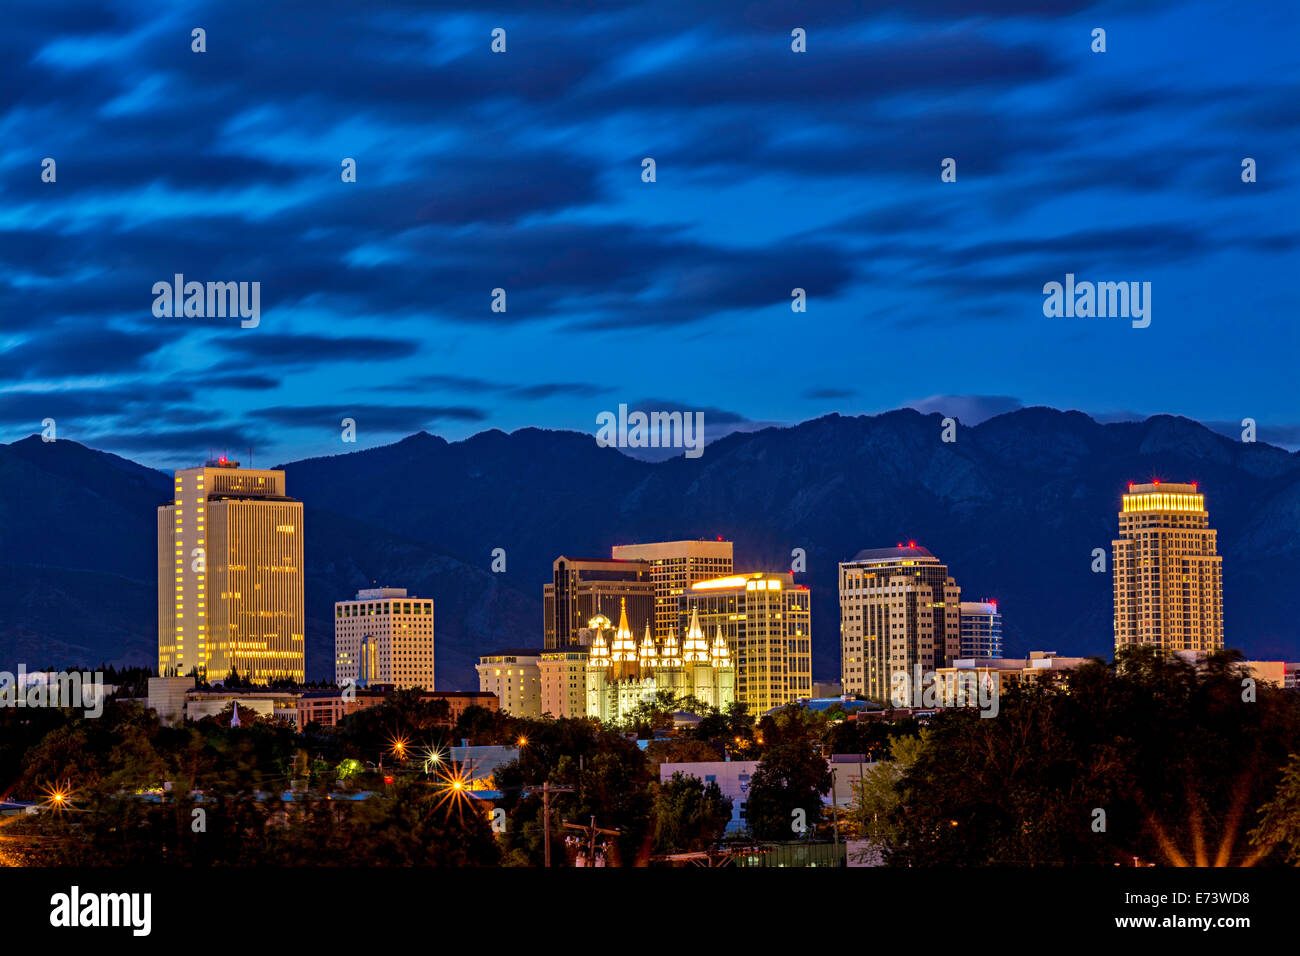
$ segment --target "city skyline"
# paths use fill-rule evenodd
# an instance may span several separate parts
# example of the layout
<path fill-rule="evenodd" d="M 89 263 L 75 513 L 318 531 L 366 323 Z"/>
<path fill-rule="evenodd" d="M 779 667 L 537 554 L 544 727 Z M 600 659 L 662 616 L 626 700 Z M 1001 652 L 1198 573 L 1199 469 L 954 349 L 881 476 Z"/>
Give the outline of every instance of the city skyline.
<path fill-rule="evenodd" d="M 610 559 L 555 558 L 552 579 L 544 585 L 540 648 L 548 652 L 585 650 L 589 713 L 622 714 L 656 694 L 660 668 L 710 654 L 698 615 L 717 631 L 715 644 L 734 665 L 734 698 L 763 713 L 812 694 L 810 587 L 794 582 L 797 568 L 785 573 L 734 571 L 734 542 L 719 537 L 615 544 Z M 284 471 L 244 469 L 225 457 L 175 473 L 175 502 L 158 507 L 158 675 L 216 677 L 245 668 L 244 678 L 260 684 L 288 678 L 305 681 L 302 502 L 285 497 Z M 901 680 L 929 680 L 972 657 L 977 668 L 1001 658 L 1001 617 L 995 601 L 965 602 L 948 566 L 917 541 L 864 550 L 838 565 L 841 690 L 881 702 Z M 1186 654 L 1223 651 L 1222 562 L 1199 483 L 1128 483 L 1118 516 L 1120 537 L 1111 542 L 1115 649 L 1143 645 Z M 406 588 L 379 586 L 334 603 L 334 668 L 336 683 L 435 688 L 433 602 L 409 596 Z M 628 598 L 640 608 L 641 643 L 629 621 Z M 601 608 L 615 599 L 619 604 L 617 629 Z M 639 668 L 656 668 L 647 690 L 639 687 Z M 1096 549 L 1093 571 L 1106 571 L 1106 554 Z M 488 657 L 478 656 L 481 690 Z M 567 667 L 568 656 L 551 654 L 546 659 Z M 207 535 L 215 537 L 209 574 Z M 609 664 L 609 699 L 605 695 L 604 664 Z M 675 606 L 675 613 L 659 615 L 660 605 Z M 684 634 L 679 661 L 676 633 Z M 217 597 L 205 592 L 211 577 Z"/>

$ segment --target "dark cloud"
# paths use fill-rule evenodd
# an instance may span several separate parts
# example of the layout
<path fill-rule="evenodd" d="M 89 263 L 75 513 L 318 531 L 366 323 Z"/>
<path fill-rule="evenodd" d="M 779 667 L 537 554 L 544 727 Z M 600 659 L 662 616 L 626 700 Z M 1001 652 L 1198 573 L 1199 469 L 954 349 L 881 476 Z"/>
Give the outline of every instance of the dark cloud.
<path fill-rule="evenodd" d="M 0 353 L 0 380 L 58 379 L 100 374 L 118 374 L 141 369 L 149 357 L 168 343 L 161 336 L 134 334 L 98 327 L 80 329 L 73 335 L 52 328 L 33 334 L 26 340 Z"/>
<path fill-rule="evenodd" d="M 1212 58 L 1179 55 L 1219 26 L 1200 4 L 1161 0 L 1126 19 L 1126 39 L 1160 30 L 1161 46 L 1088 54 L 1088 0 L 922 0 L 896 5 L 778 0 L 737 3 L 394 0 L 358 4 L 335 0 L 109 5 L 59 1 L 7 11 L 0 49 L 0 418 L 24 428 L 48 415 L 115 436 L 146 436 L 203 430 L 268 423 L 256 405 L 293 370 L 293 393 L 275 407 L 304 406 L 305 425 L 335 397 L 312 369 L 352 362 L 344 389 L 396 400 L 369 406 L 386 428 L 522 417 L 543 400 L 570 416 L 616 392 L 584 376 L 615 348 L 632 348 L 650 380 L 621 377 L 633 394 L 696 394 L 710 401 L 710 426 L 758 427 L 730 408 L 760 407 L 771 372 L 750 361 L 789 350 L 800 383 L 860 381 L 845 356 L 857 356 L 876 393 L 940 392 L 975 372 L 961 358 L 1041 303 L 1041 284 L 1068 271 L 1137 279 L 1157 270 L 1190 288 L 1213 275 L 1180 319 L 1214 368 L 1165 361 L 1113 399 L 1140 407 L 1194 377 L 1236 395 L 1275 375 L 1295 343 L 1288 275 L 1300 238 L 1286 214 L 1298 172 L 1296 83 L 1282 38 L 1242 22 Z M 244 331 L 233 318 L 154 318 L 152 284 L 180 272 L 190 279 L 261 282 L 262 327 Z M 997 387 L 1045 401 L 1052 386 L 995 361 L 986 370 Z M 933 360 L 881 362 L 876 356 L 913 356 L 914 336 L 934 337 Z M 793 318 L 786 312 L 792 287 L 806 288 L 815 310 Z M 805 399 L 842 402 L 852 390 L 808 384 Z M 528 365 L 502 360 L 529 324 Z M 1259 159 L 1260 182 L 1240 184 L 1240 158 Z M 490 52 L 489 29 L 508 27 L 509 53 Z M 958 159 L 958 183 L 939 183 L 939 160 Z M 190 53 L 189 29 L 208 29 L 208 53 Z M 808 54 L 790 52 L 791 27 L 808 29 Z M 639 182 L 641 157 L 658 159 L 658 182 Z M 58 183 L 40 182 L 43 157 L 58 159 Z M 340 182 L 342 157 L 358 160 L 358 182 Z M 508 312 L 488 308 L 496 287 L 508 291 Z"/>
<path fill-rule="evenodd" d="M 361 336 L 341 336 L 335 337 L 311 334 L 289 334 L 263 333 L 256 329 L 235 330 L 230 336 L 212 340 L 211 344 L 219 351 L 239 358 L 225 367 L 233 369 L 242 360 L 253 360 L 275 366 L 353 361 L 370 361 L 402 358 L 414 355 L 418 349 L 418 343 L 406 340 Z"/>

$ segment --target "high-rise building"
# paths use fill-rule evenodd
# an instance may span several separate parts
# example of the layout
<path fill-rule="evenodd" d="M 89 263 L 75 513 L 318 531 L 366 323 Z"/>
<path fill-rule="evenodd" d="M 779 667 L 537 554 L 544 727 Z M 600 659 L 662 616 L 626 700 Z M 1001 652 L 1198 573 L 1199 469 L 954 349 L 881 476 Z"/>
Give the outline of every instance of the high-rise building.
<path fill-rule="evenodd" d="M 696 616 L 704 635 L 722 634 L 736 671 L 736 697 L 754 716 L 812 694 L 810 592 L 807 586 L 794 584 L 793 574 L 756 572 L 728 576 L 694 583 L 689 591 L 679 597 L 679 625 L 687 635 Z"/>
<path fill-rule="evenodd" d="M 303 503 L 286 496 L 283 470 L 244 469 L 224 457 L 175 473 L 173 503 L 157 509 L 158 564 L 159 670 L 162 676 L 198 674 L 219 681 L 233 670 L 251 682 L 305 678 L 303 546 Z"/>
<path fill-rule="evenodd" d="M 679 598 L 699 581 L 715 579 L 733 574 L 733 542 L 718 540 L 681 540 L 673 541 L 613 546 L 612 554 L 613 559 L 646 561 L 650 567 L 650 577 L 655 589 L 653 628 L 655 641 L 664 641 L 679 625 Z"/>
<path fill-rule="evenodd" d="M 918 673 L 922 682 L 932 681 L 934 672 L 960 658 L 960 589 L 945 566 L 926 548 L 914 545 L 860 551 L 851 561 L 839 564 L 842 679 L 844 694 L 861 694 L 875 701 L 889 702 L 895 682 L 906 680 L 908 688 L 915 685 Z"/>
<path fill-rule="evenodd" d="M 422 688 L 429 691 L 434 690 L 434 605 L 432 600 L 408 596 L 406 588 L 380 588 L 358 590 L 355 600 L 335 602 L 335 681 L 341 685 L 349 679 L 361 686 L 390 685 L 400 689 Z"/>
<path fill-rule="evenodd" d="M 964 659 L 972 658 L 997 659 L 1002 657 L 1002 618 L 996 601 L 960 602 L 960 657 Z"/>
<path fill-rule="evenodd" d="M 1115 646 L 1152 645 L 1175 651 L 1211 651 L 1223 648 L 1222 559 L 1217 553 L 1216 531 L 1210 527 L 1204 497 L 1195 484 L 1130 483 L 1119 513 L 1119 538 L 1112 541 L 1113 565 Z"/>
<path fill-rule="evenodd" d="M 560 555 L 553 563 L 553 579 L 543 587 L 544 645 L 549 650 L 578 644 L 578 631 L 595 616 L 615 617 L 625 600 L 629 620 L 638 633 L 653 617 L 655 586 L 651 579 L 651 565 L 647 561 L 606 559 L 575 559 Z"/>

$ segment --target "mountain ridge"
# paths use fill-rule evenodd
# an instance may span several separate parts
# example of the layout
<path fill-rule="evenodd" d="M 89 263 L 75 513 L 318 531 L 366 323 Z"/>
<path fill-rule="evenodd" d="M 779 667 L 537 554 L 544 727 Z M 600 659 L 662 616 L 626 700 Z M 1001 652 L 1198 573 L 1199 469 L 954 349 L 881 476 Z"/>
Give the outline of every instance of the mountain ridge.
<path fill-rule="evenodd" d="M 590 434 L 530 427 L 506 433 L 494 428 L 455 442 L 421 431 L 391 444 L 285 463 L 287 493 L 305 502 L 308 676 L 332 677 L 332 603 L 375 581 L 434 599 L 439 685 L 473 688 L 476 655 L 495 647 L 541 644 L 541 587 L 557 554 L 607 554 L 611 544 L 721 536 L 736 542 L 737 570 L 786 570 L 794 548 L 805 549 L 813 601 L 814 673 L 818 678 L 838 676 L 837 564 L 862 549 L 915 539 L 947 563 L 967 599 L 998 598 L 1005 615 L 1007 656 L 1038 649 L 1070 654 L 1110 654 L 1111 576 L 1091 573 L 1092 549 L 1109 549 L 1126 481 L 1199 480 L 1224 554 L 1226 641 L 1254 658 L 1300 658 L 1295 624 L 1281 597 L 1300 579 L 1300 452 L 1232 440 L 1188 418 L 1160 414 L 1139 422 L 1100 423 L 1083 413 L 1034 405 L 957 428 L 955 443 L 941 442 L 943 416 L 904 408 L 872 416 L 827 415 L 798 424 L 729 434 L 709 444 L 701 458 L 646 462 L 598 445 Z M 150 663 L 155 636 L 155 511 L 170 497 L 170 475 L 68 440 L 46 443 L 33 436 L 0 448 L 0 662 L 50 663 L 36 652 L 85 657 L 73 663 Z M 506 549 L 506 573 L 491 571 L 493 549 Z"/>

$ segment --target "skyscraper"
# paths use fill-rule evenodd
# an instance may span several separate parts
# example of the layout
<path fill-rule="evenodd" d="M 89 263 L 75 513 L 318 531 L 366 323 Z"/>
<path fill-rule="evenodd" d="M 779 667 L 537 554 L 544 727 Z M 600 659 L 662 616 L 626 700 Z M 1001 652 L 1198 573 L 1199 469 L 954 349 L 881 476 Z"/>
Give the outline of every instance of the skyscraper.
<path fill-rule="evenodd" d="M 1112 541 L 1113 565 L 1115 647 L 1149 644 L 1170 650 L 1211 651 L 1223 648 L 1222 559 L 1217 554 L 1216 531 L 1210 527 L 1204 497 L 1195 484 L 1130 483 L 1119 513 L 1119 538 Z"/>
<path fill-rule="evenodd" d="M 985 659 L 998 659 L 1002 657 L 1002 617 L 996 601 L 985 601 L 976 602 L 960 602 L 960 657 L 964 659 L 978 658 Z"/>
<path fill-rule="evenodd" d="M 553 563 L 553 579 L 543 587 L 544 647 L 550 650 L 578 644 L 578 631 L 595 616 L 616 617 L 625 600 L 629 620 L 637 634 L 653 616 L 655 587 L 651 579 L 651 565 L 644 560 L 579 559 L 560 556 Z"/>
<path fill-rule="evenodd" d="M 434 605 L 432 600 L 409 597 L 405 588 L 374 588 L 357 591 L 356 600 L 335 602 L 335 678 L 338 683 L 351 680 L 363 685 L 390 684 L 399 689 L 421 688 L 434 691 Z"/>
<path fill-rule="evenodd" d="M 852 560 L 839 565 L 843 692 L 889 702 L 896 681 L 905 679 L 907 687 L 914 687 L 918 666 L 922 682 L 939 668 L 948 667 L 960 656 L 960 589 L 944 565 L 928 550 L 913 543 L 905 546 L 860 551 Z"/>
<path fill-rule="evenodd" d="M 241 677 L 259 683 L 281 679 L 304 680 L 303 508 L 301 502 L 285 496 L 284 471 L 241 469 L 238 462 L 220 458 L 175 473 L 173 503 L 158 508 L 158 556 L 159 670 L 162 675 L 186 676 L 193 672 L 217 681 L 235 669 Z"/>
<path fill-rule="evenodd" d="M 697 582 L 732 575 L 734 565 L 733 542 L 718 540 L 680 540 L 674 541 L 614 546 L 611 553 L 614 559 L 647 561 L 650 567 L 650 578 L 655 588 L 653 628 L 655 640 L 662 641 L 679 625 L 679 598 Z"/>
<path fill-rule="evenodd" d="M 697 582 L 678 599 L 678 626 L 686 638 L 681 647 L 683 660 L 700 653 L 699 640 L 715 640 L 720 632 L 735 670 L 735 696 L 754 716 L 812 694 L 810 590 L 806 586 L 794 584 L 793 574 L 756 572 Z"/>

